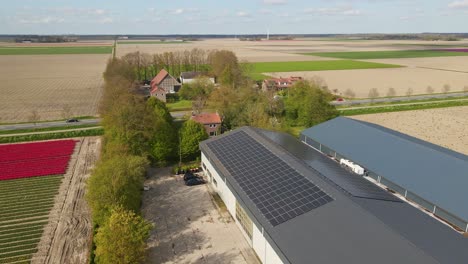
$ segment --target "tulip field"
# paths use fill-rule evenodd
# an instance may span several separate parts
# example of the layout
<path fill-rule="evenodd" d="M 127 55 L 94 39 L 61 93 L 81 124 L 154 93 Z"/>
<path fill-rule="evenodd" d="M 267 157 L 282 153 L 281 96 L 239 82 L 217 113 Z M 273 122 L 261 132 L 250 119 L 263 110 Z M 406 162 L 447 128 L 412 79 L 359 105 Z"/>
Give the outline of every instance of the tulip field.
<path fill-rule="evenodd" d="M 38 250 L 37 246 L 44 231 L 44 226 L 49 222 L 49 213 L 54 205 L 54 199 L 59 190 L 62 179 L 67 169 L 70 158 L 74 151 L 76 140 L 60 140 L 58 141 L 4 145 L 0 145 L 0 263 L 28 263 L 31 259 L 33 254 Z"/>

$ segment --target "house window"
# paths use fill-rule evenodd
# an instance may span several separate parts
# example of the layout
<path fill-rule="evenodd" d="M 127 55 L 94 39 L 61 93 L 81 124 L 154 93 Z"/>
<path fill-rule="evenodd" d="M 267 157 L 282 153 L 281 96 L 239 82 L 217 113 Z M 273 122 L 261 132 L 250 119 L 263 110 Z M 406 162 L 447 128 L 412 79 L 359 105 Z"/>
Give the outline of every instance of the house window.
<path fill-rule="evenodd" d="M 202 165 L 203 169 L 207 170 L 206 169 L 206 166 L 202 161 Z"/>
<path fill-rule="evenodd" d="M 217 186 L 217 182 L 215 178 L 211 178 L 213 179 L 213 183 L 216 188 Z"/>
<path fill-rule="evenodd" d="M 210 124 L 209 127 L 211 128 L 215 128 L 216 126 L 216 124 Z"/>
<path fill-rule="evenodd" d="M 210 132 L 209 135 L 212 136 L 216 136 L 216 132 Z"/>
<path fill-rule="evenodd" d="M 240 204 L 236 201 L 236 218 L 239 222 L 245 232 L 246 232 L 250 239 L 252 239 L 253 233 L 253 223 L 252 221 Z"/>

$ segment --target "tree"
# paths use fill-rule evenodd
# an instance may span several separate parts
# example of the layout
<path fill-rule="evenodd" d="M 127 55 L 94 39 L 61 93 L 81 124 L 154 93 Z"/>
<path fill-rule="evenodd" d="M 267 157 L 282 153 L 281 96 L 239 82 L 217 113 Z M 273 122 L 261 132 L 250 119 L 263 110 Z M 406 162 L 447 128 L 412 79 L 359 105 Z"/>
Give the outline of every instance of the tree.
<path fill-rule="evenodd" d="M 434 93 L 434 88 L 433 90 L 432 86 L 427 86 L 426 91 L 429 95 L 430 94 Z"/>
<path fill-rule="evenodd" d="M 355 96 L 355 95 L 354 91 L 348 88 L 348 89 L 345 90 L 344 95 L 345 96 L 349 98 L 354 98 Z"/>
<path fill-rule="evenodd" d="M 62 118 L 65 119 L 71 118 L 73 115 L 72 109 L 71 108 L 68 104 L 64 104 L 62 108 Z"/>
<path fill-rule="evenodd" d="M 36 111 L 38 110 L 32 110 L 30 116 L 28 117 L 28 121 L 32 123 L 34 123 L 35 126 L 40 119 L 40 116 L 38 112 Z"/>
<path fill-rule="evenodd" d="M 240 85 L 243 79 L 243 72 L 236 56 L 234 52 L 226 50 L 222 50 L 218 51 L 212 51 L 209 55 L 208 59 L 212 68 L 212 73 L 216 76 L 221 84 L 233 86 L 234 87 Z"/>
<path fill-rule="evenodd" d="M 406 92 L 406 96 L 411 96 L 413 93 L 413 89 L 410 87 L 409 87 Z"/>
<path fill-rule="evenodd" d="M 332 99 L 332 95 L 319 87 L 314 83 L 302 81 L 293 85 L 290 89 L 289 95 L 286 99 L 284 104 L 285 106 L 285 117 L 287 122 L 295 126 L 303 126 L 307 127 L 315 125 L 333 118 L 337 116 L 338 112 L 335 107 L 329 104 Z"/>
<path fill-rule="evenodd" d="M 96 248 L 95 252 L 96 256 L 96 263 L 101 264 L 125 264 L 142 263 L 145 259 L 145 252 L 146 242 L 153 226 L 143 218 L 132 211 L 126 210 L 121 207 L 116 207 L 111 212 L 110 218 L 106 222 L 98 231 L 95 238 Z"/>
<path fill-rule="evenodd" d="M 180 90 L 179 89 L 179 94 L 182 99 L 189 100 L 193 100 L 199 97 L 203 97 L 206 99 L 211 93 L 214 89 L 214 85 L 210 80 L 209 78 L 205 77 L 200 77 L 189 83 L 184 84 Z"/>
<path fill-rule="evenodd" d="M 388 88 L 387 95 L 387 97 L 392 97 L 396 96 L 396 91 L 393 87 L 389 87 L 391 88 Z"/>
<path fill-rule="evenodd" d="M 379 97 L 379 93 L 377 89 L 378 88 L 371 88 L 369 91 L 368 97 L 372 100 L 373 100 L 378 97 Z"/>
<path fill-rule="evenodd" d="M 140 207 L 140 195 L 146 169 L 149 164 L 146 158 L 137 156 L 121 155 L 114 155 L 100 162 L 93 172 L 87 183 L 87 189 L 86 198 L 92 210 L 93 220 L 97 225 L 103 225 L 110 216 L 112 208 L 119 206 L 128 210 L 138 211 Z"/>
<path fill-rule="evenodd" d="M 448 93 L 450 91 L 451 87 L 449 84 L 445 84 L 443 87 L 442 92 L 444 93 Z"/>
<path fill-rule="evenodd" d="M 208 139 L 208 135 L 203 125 L 192 120 L 187 120 L 182 126 L 180 133 L 180 147 L 181 155 L 184 160 L 189 160 L 198 157 L 199 153 L 199 143 L 204 140 Z"/>

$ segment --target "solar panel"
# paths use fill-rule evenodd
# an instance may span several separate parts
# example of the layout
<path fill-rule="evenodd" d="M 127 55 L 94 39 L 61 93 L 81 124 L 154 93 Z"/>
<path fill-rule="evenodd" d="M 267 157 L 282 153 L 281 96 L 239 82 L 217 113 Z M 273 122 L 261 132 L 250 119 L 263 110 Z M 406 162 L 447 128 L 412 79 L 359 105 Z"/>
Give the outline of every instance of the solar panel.
<path fill-rule="evenodd" d="M 269 131 L 262 131 L 263 134 L 295 156 L 297 158 L 307 164 L 312 169 L 316 171 L 318 175 L 334 184 L 343 191 L 355 197 L 391 201 L 401 202 L 401 200 L 362 177 L 349 172 L 337 165 L 337 163 L 324 155 L 300 142 L 294 138 L 288 135 Z"/>
<path fill-rule="evenodd" d="M 236 181 L 245 193 L 269 222 L 275 226 L 323 205 L 334 200 L 317 186 L 295 170 L 265 147 L 243 131 L 238 131 L 217 140 L 207 143 L 208 146 Z"/>

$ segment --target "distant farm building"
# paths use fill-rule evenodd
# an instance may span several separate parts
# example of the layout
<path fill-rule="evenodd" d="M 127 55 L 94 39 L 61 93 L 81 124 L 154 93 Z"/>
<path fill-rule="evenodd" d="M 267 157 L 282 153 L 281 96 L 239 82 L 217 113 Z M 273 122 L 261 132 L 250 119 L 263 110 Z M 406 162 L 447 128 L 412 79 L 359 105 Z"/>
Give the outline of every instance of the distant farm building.
<path fill-rule="evenodd" d="M 308 129 L 301 133 L 301 140 L 308 145 L 321 152 L 342 162 L 346 161 L 365 169 L 365 174 L 379 184 L 409 200 L 417 204 L 438 218 L 442 219 L 460 231 L 468 232 L 468 190 L 468 156 L 450 150 L 374 124 L 347 118 L 339 117 Z"/>
<path fill-rule="evenodd" d="M 192 71 L 190 72 L 182 72 L 180 76 L 180 80 L 182 84 L 185 84 L 190 83 L 194 81 L 198 78 L 205 77 L 209 79 L 214 85 L 215 81 L 215 78 L 208 73 L 206 72 L 202 72 Z"/>
<path fill-rule="evenodd" d="M 367 161 L 355 155 L 355 161 L 369 169 L 375 169 L 392 167 L 401 172 L 402 177 L 412 178 L 419 187 L 426 185 L 427 193 L 433 193 L 433 198 L 445 196 L 448 202 L 466 214 L 467 182 L 459 178 L 459 164 L 453 171 L 445 167 L 446 157 L 437 162 L 428 157 L 432 153 L 440 157 L 451 154 L 421 145 L 417 147 L 430 154 L 407 152 L 416 144 L 404 136 L 385 133 L 374 127 L 363 128 L 364 124 L 356 124 L 336 119 L 304 131 L 301 138 L 309 144 L 313 144 L 313 148 L 287 134 L 247 127 L 243 127 L 200 143 L 202 167 L 208 182 L 224 203 L 233 220 L 262 263 L 267 264 L 294 264 L 377 263 L 382 264 L 407 263 L 415 264 L 468 263 L 468 238 L 428 212 L 420 210 L 403 197 L 383 188 L 371 180 L 354 172 L 333 160 L 336 153 L 331 151 L 331 146 L 320 145 L 319 141 L 337 143 L 332 146 L 344 151 L 339 145 L 352 146 L 359 153 L 366 153 Z M 438 165 L 447 170 L 438 178 L 445 179 L 437 185 L 428 178 L 427 184 L 417 184 L 416 178 L 424 177 L 427 169 L 433 169 Z M 381 135 L 396 143 L 395 147 L 377 144 L 373 132 Z M 400 142 L 406 142 L 408 146 L 395 153 L 396 157 L 387 159 L 378 152 L 393 151 L 400 146 Z M 421 171 L 407 168 L 416 165 L 429 158 Z M 415 157 L 408 157 L 409 154 L 419 154 Z M 356 138 L 358 145 L 352 145 Z M 436 169 L 431 175 L 442 170 Z M 456 197 L 461 199 L 453 204 Z M 445 180 L 454 182 L 444 184 Z M 464 194 L 458 191 L 464 188 Z M 311 137 L 316 143 L 310 142 Z"/>
<path fill-rule="evenodd" d="M 209 136 L 214 136 L 218 135 L 221 131 L 221 126 L 222 120 L 219 114 L 217 113 L 202 113 L 200 114 L 195 114 L 191 116 L 191 119 L 201 124 L 205 127 L 205 129 Z"/>
<path fill-rule="evenodd" d="M 297 82 L 303 80 L 302 77 L 294 77 L 292 76 L 288 78 L 277 78 L 267 79 L 263 81 L 262 86 L 262 90 L 266 92 L 267 91 L 275 91 L 275 92 L 290 88 L 292 86 Z"/>
<path fill-rule="evenodd" d="M 179 82 L 164 69 L 163 69 L 151 80 L 150 85 L 151 89 L 150 91 L 150 95 L 155 97 L 164 102 L 166 102 L 166 94 L 169 93 L 174 93 L 178 91 L 180 89 L 181 85 Z"/>

